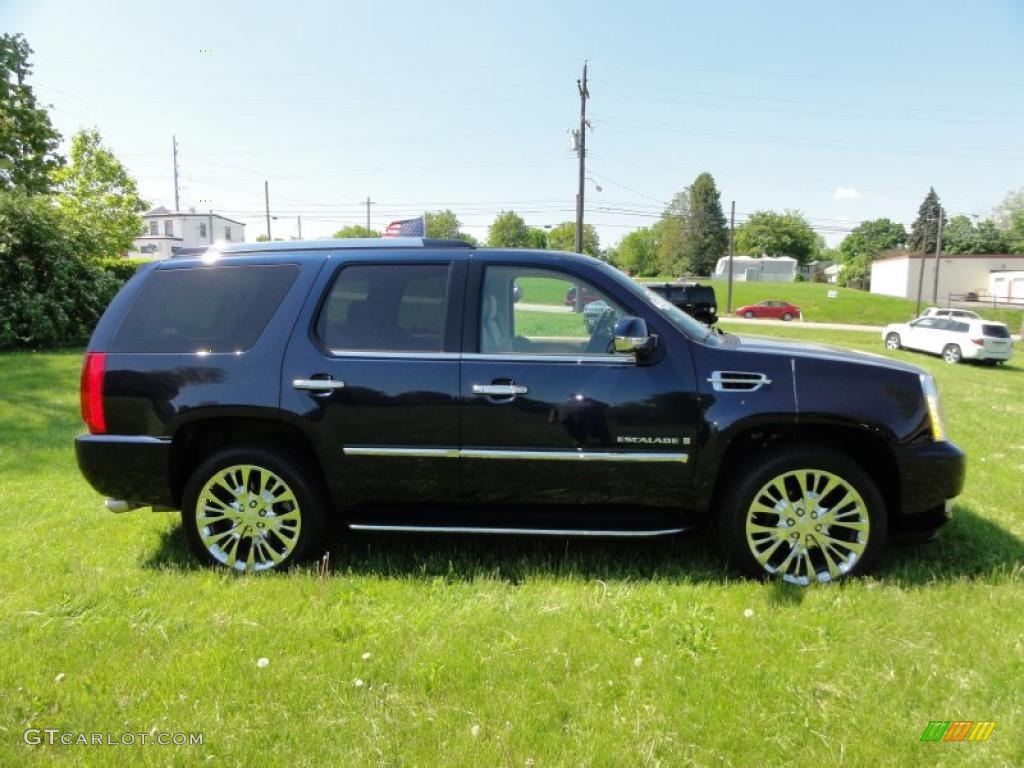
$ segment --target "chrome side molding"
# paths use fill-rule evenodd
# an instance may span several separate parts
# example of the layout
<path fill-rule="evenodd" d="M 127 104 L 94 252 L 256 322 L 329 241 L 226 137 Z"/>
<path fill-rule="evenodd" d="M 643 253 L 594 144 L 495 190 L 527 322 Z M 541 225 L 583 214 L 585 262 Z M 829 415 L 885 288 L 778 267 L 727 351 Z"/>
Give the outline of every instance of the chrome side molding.
<path fill-rule="evenodd" d="M 410 458 L 450 458 L 518 460 L 632 462 L 686 463 L 689 457 L 689 453 L 663 452 L 587 451 L 535 451 L 513 450 L 404 447 L 364 446 L 343 446 L 343 454 L 351 456 L 399 457 Z"/>
<path fill-rule="evenodd" d="M 685 532 L 686 528 L 677 528 L 646 530 L 610 530 L 564 529 L 504 528 L 449 526 L 380 525 L 379 525 L 353 523 L 348 525 L 349 530 L 364 531 L 422 533 L 519 535 L 542 536 L 575 537 L 642 538 L 670 535 Z"/>

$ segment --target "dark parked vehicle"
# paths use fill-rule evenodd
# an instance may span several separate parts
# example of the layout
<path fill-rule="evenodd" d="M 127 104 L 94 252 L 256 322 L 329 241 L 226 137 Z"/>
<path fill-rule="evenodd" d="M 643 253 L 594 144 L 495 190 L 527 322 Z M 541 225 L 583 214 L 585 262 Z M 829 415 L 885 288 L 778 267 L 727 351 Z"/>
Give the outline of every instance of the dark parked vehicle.
<path fill-rule="evenodd" d="M 648 288 L 663 297 L 683 311 L 706 325 L 712 325 L 718 320 L 716 295 L 713 287 L 709 285 L 677 283 L 664 283 L 660 284 L 647 284 Z"/>
<path fill-rule="evenodd" d="M 811 345 L 747 340 L 712 332 L 670 303 L 598 260 L 564 253 L 477 249 L 460 242 L 399 239 L 234 244 L 200 258 L 168 260 L 145 266 L 126 284 L 102 317 L 85 354 L 80 398 L 89 433 L 76 439 L 78 466 L 115 512 L 142 506 L 180 509 L 188 542 L 201 559 L 243 572 L 281 568 L 319 552 L 329 517 L 355 530 L 638 536 L 672 534 L 711 521 L 731 564 L 750 575 L 774 575 L 797 584 L 836 579 L 869 568 L 890 535 L 926 538 L 944 523 L 964 480 L 964 454 L 945 437 L 935 384 L 923 370 L 887 359 Z M 608 306 L 590 329 L 515 304 L 515 284 L 521 277 L 583 287 Z"/>

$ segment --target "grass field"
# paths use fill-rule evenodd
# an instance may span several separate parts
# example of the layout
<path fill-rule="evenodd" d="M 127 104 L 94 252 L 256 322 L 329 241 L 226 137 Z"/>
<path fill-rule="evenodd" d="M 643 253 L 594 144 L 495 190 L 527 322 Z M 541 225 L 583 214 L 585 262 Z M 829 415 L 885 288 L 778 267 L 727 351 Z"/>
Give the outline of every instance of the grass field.
<path fill-rule="evenodd" d="M 801 282 L 778 283 L 734 282 L 732 308 L 769 299 L 788 301 L 800 307 L 806 321 L 877 325 L 906 321 L 915 317 L 916 301 L 881 295 L 826 284 Z M 560 281 L 541 278 L 521 278 L 517 281 L 523 290 L 522 301 L 528 303 L 562 305 L 565 297 L 566 284 Z M 1024 322 L 1024 311 L 978 307 L 976 311 L 985 318 L 1006 323 L 1012 333 L 1019 333 Z M 701 281 L 714 286 L 719 304 L 719 311 L 724 317 L 728 285 L 723 281 Z M 645 279 L 640 282 L 671 282 L 671 278 Z M 836 298 L 828 298 L 829 291 L 836 291 Z M 930 305 L 927 300 L 922 303 L 922 308 Z"/>
<path fill-rule="evenodd" d="M 0 555 L 0 766 L 99 765 L 675 766 L 1008 766 L 1024 764 L 1024 428 L 1024 371 L 1020 361 L 999 369 L 948 365 L 922 354 L 893 353 L 934 371 L 944 398 L 950 433 L 970 454 L 967 485 L 952 522 L 933 545 L 890 552 L 870 579 L 802 590 L 751 582 L 726 574 L 706 533 L 645 543 L 345 535 L 331 541 L 329 573 L 310 567 L 288 574 L 241 578 L 200 568 L 185 550 L 176 515 L 145 512 L 111 516 L 76 471 L 70 443 L 79 429 L 77 395 L 79 353 L 0 354 L 0 507 L 9 526 Z M 29 727 L 105 733 L 203 732 L 202 746 L 26 746 L 22 734 Z M 999 723 L 986 743 L 920 743 L 929 720 L 993 720 Z M 783 334 L 885 352 L 869 335 L 793 328 Z"/>

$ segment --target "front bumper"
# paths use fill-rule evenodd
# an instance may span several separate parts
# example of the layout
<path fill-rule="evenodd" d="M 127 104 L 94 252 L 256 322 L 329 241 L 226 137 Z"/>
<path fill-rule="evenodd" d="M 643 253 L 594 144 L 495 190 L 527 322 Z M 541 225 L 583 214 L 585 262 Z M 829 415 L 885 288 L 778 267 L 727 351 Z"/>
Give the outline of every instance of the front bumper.
<path fill-rule="evenodd" d="M 88 482 L 96 491 L 105 496 L 134 503 L 139 506 L 174 506 L 168 478 L 171 439 L 139 436 L 103 435 L 80 435 L 75 441 L 76 456 L 80 470 Z"/>
<path fill-rule="evenodd" d="M 966 469 L 966 456 L 960 448 L 951 442 L 935 442 L 927 441 L 904 447 L 897 454 L 901 483 L 901 509 L 890 518 L 890 529 L 895 534 L 909 533 L 918 534 L 936 530 L 950 520 L 953 499 L 960 494 L 963 488 Z"/>

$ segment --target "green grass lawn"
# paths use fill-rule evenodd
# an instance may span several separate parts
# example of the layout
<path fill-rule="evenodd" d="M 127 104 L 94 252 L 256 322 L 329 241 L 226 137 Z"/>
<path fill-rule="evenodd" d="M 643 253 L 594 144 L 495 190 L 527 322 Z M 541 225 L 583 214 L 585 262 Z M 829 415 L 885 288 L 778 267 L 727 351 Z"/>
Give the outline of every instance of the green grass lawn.
<path fill-rule="evenodd" d="M 800 308 L 806 321 L 875 325 L 884 325 L 894 322 L 904 322 L 915 317 L 916 301 L 882 295 L 820 283 L 798 282 L 782 283 L 733 282 L 733 310 L 743 305 L 756 303 L 765 300 L 781 300 L 790 302 Z M 1024 311 L 976 307 L 975 311 L 984 318 L 1006 323 L 1012 333 L 1019 333 L 1024 319 Z M 720 314 L 724 317 L 728 287 L 726 281 L 699 281 L 710 283 L 715 288 Z M 828 298 L 829 291 L 836 291 L 836 298 Z M 922 310 L 931 304 L 926 299 L 922 304 Z"/>
<path fill-rule="evenodd" d="M 799 307 L 807 321 L 878 325 L 909 320 L 915 316 L 916 301 L 881 295 L 826 284 L 802 282 L 781 283 L 734 282 L 732 309 L 770 299 L 789 301 Z M 563 305 L 567 283 L 552 279 L 527 277 L 516 280 L 523 290 L 523 303 Z M 1024 320 L 1024 311 L 978 307 L 976 311 L 984 318 L 1006 323 L 1012 333 L 1020 333 Z M 715 287 L 720 314 L 724 316 L 727 294 L 726 281 L 702 281 Z M 671 282 L 671 278 L 645 279 L 640 282 Z M 828 298 L 829 291 L 836 291 L 836 298 Z M 931 303 L 923 301 L 922 309 Z"/>
<path fill-rule="evenodd" d="M 336 534 L 330 548 L 330 569 L 242 578 L 201 568 L 185 550 L 176 514 L 143 512 L 111 516 L 76 471 L 71 442 L 79 431 L 77 389 L 80 355 L 67 353 L 0 355 L 0 506 L 8 531 L 0 555 L 0 765 L 163 765 L 614 766 L 697 765 L 732 766 L 1007 766 L 1024 764 L 1024 424 L 1024 371 L 1020 358 L 1007 367 L 949 366 L 924 354 L 894 353 L 936 373 L 952 435 L 969 453 L 968 481 L 952 521 L 935 544 L 887 554 L 872 578 L 800 590 L 727 575 L 706 533 L 643 543 Z M 26 728 L 55 728 L 76 733 L 203 732 L 203 746 L 26 746 L 21 736 Z M 920 743 L 925 725 L 936 719 L 997 720 L 987 743 Z M 794 327 L 783 334 L 884 352 L 880 341 L 865 334 L 812 332 Z"/>

